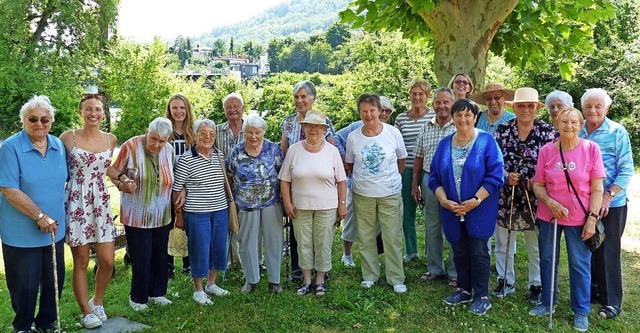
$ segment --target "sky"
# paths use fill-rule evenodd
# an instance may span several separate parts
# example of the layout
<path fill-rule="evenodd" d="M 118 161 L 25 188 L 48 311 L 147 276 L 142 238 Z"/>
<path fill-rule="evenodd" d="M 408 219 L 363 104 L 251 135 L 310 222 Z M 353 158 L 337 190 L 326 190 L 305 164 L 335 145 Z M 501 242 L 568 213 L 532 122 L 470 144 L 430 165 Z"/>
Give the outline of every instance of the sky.
<path fill-rule="evenodd" d="M 203 33 L 210 32 L 212 28 L 239 22 L 246 20 L 278 4 L 286 2 L 288 0 L 121 0 L 119 10 L 118 29 L 121 35 L 136 42 L 150 42 L 155 36 L 159 36 L 164 40 L 173 39 L 179 35 L 190 37 L 199 36 Z"/>

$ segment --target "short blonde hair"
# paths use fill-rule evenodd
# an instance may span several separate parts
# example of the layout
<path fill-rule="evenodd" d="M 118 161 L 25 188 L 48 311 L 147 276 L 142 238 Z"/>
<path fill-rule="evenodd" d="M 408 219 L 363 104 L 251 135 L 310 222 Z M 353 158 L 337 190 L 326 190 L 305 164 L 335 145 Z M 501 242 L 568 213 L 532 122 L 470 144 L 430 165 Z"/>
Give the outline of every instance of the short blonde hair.
<path fill-rule="evenodd" d="M 581 112 L 577 109 L 573 107 L 569 106 L 566 107 L 561 109 L 553 120 L 554 127 L 558 130 L 558 120 L 564 115 L 574 112 L 578 115 L 579 120 L 581 124 L 584 122 L 584 118 Z"/>
<path fill-rule="evenodd" d="M 417 87 L 427 94 L 428 96 L 431 92 L 431 87 L 428 81 L 427 81 L 423 79 L 414 79 L 411 83 L 409 87 L 409 93 L 410 95 L 412 89 Z"/>

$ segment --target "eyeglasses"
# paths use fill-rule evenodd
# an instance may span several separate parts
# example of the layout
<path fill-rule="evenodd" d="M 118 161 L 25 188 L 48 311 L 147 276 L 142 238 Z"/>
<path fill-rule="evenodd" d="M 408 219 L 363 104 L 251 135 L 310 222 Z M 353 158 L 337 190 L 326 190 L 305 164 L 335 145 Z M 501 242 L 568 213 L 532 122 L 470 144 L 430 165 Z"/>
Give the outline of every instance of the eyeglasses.
<path fill-rule="evenodd" d="M 83 95 L 80 101 L 80 104 L 90 99 L 97 99 L 104 103 L 103 98 L 104 98 L 104 94 L 100 93 L 88 93 Z"/>
<path fill-rule="evenodd" d="M 27 119 L 30 123 L 35 124 L 39 121 L 40 123 L 44 125 L 48 124 L 51 120 L 50 118 L 46 117 L 40 117 L 42 118 L 35 117 L 31 117 Z"/>
<path fill-rule="evenodd" d="M 500 96 L 496 97 L 485 97 L 485 98 L 487 102 L 491 102 L 492 100 L 497 101 L 498 101 L 504 97 L 505 96 Z"/>
<path fill-rule="evenodd" d="M 465 85 L 465 86 L 470 84 L 470 82 L 465 80 L 455 80 L 454 83 L 460 85 Z"/>
<path fill-rule="evenodd" d="M 228 105 L 223 107 L 225 108 L 223 109 L 228 110 L 238 110 L 242 109 L 242 106 L 240 105 Z"/>
<path fill-rule="evenodd" d="M 204 138 L 209 137 L 215 137 L 216 135 L 216 133 L 214 132 L 210 132 L 200 131 L 202 132 L 198 132 L 197 135 Z"/>
<path fill-rule="evenodd" d="M 394 112 L 390 109 L 383 108 L 381 111 L 381 113 L 390 114 Z"/>

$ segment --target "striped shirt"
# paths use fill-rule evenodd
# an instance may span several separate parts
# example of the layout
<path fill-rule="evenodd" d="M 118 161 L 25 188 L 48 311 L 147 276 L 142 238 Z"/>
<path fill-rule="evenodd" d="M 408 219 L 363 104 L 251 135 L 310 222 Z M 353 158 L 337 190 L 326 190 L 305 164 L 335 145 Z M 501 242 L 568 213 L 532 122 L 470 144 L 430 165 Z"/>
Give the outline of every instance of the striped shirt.
<path fill-rule="evenodd" d="M 456 132 L 456 128 L 451 118 L 441 129 L 435 116 L 430 121 L 425 124 L 420 130 L 417 136 L 414 152 L 415 158 L 423 158 L 423 170 L 428 173 L 430 172 L 430 167 L 431 161 L 434 155 L 439 142 L 446 136 Z"/>
<path fill-rule="evenodd" d="M 184 139 L 184 134 L 178 134 L 174 132 L 174 134 L 173 134 L 175 138 L 171 143 L 174 148 L 175 155 L 175 159 L 174 164 L 177 164 L 177 162 L 183 154 L 187 151 L 186 142 L 185 137 Z"/>
<path fill-rule="evenodd" d="M 227 121 L 221 124 L 216 125 L 216 133 L 215 148 L 222 152 L 223 158 L 227 158 L 235 146 L 239 143 L 245 141 L 242 127 L 238 133 L 237 137 L 234 138 L 233 133 Z"/>
<path fill-rule="evenodd" d="M 629 135 L 625 128 L 620 124 L 606 117 L 599 128 L 588 134 L 586 128 L 586 123 L 580 131 L 579 136 L 595 142 L 599 145 L 606 173 L 606 177 L 604 180 L 604 188 L 606 192 L 610 186 L 614 184 L 622 188 L 611 202 L 610 207 L 621 207 L 627 205 L 627 190 L 632 177 L 634 173 L 634 166 Z"/>
<path fill-rule="evenodd" d="M 435 116 L 435 111 L 429 110 L 425 115 L 418 119 L 413 119 L 409 117 L 408 112 L 404 112 L 398 115 L 395 121 L 394 126 L 399 129 L 402 135 L 406 150 L 408 155 L 405 161 L 405 168 L 413 168 L 413 162 L 415 157 L 414 150 L 417 136 L 421 128 Z"/>
<path fill-rule="evenodd" d="M 192 146 L 189 153 L 184 154 L 179 161 L 175 169 L 175 176 L 172 191 L 180 191 L 184 185 L 187 191 L 186 199 L 183 210 L 190 213 L 203 213 L 222 210 L 228 208 L 227 200 L 225 192 L 225 188 L 224 173 L 220 162 L 222 157 L 217 149 L 212 148 L 211 157 L 207 158 L 197 152 L 196 146 Z"/>

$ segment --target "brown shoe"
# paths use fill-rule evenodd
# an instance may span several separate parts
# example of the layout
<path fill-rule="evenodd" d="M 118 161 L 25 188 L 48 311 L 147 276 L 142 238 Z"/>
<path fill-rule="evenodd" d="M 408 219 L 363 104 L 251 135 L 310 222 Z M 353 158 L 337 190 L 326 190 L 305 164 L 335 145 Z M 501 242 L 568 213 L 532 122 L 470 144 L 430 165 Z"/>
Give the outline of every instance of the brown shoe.
<path fill-rule="evenodd" d="M 282 293 L 283 289 L 281 285 L 277 283 L 269 283 L 269 287 L 271 292 L 275 294 L 279 294 Z"/>
<path fill-rule="evenodd" d="M 248 294 L 254 291 L 256 285 L 251 283 L 245 282 L 244 286 L 241 289 L 241 294 Z"/>

